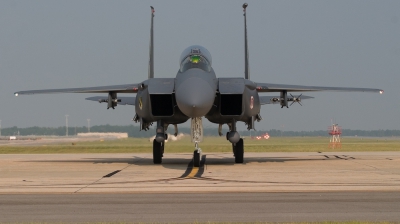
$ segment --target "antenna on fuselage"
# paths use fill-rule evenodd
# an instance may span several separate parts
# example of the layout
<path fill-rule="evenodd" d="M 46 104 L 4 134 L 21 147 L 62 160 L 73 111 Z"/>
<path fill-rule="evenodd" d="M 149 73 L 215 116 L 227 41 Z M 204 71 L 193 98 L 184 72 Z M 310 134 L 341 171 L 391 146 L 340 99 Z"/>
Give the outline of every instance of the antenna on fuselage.
<path fill-rule="evenodd" d="M 247 36 L 247 30 L 246 13 L 246 9 L 248 5 L 247 3 L 244 3 L 242 7 L 243 7 L 244 17 L 244 23 L 245 43 L 245 79 L 250 79 L 249 59 L 248 45 Z"/>
<path fill-rule="evenodd" d="M 151 23 L 150 38 L 149 55 L 149 61 L 148 76 L 149 80 L 151 78 L 154 78 L 154 38 L 153 29 L 153 25 L 154 11 L 155 13 L 154 7 L 150 6 L 151 10 Z"/>

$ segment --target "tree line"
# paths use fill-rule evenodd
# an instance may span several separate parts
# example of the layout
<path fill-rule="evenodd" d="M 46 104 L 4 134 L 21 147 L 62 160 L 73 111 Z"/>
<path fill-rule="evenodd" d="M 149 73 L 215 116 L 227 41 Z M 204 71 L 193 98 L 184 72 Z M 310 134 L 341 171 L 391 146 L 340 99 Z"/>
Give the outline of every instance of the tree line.
<path fill-rule="evenodd" d="M 38 127 L 38 126 L 23 128 L 19 128 L 15 125 L 14 127 L 4 128 L 0 131 L 2 136 L 29 135 L 33 135 L 66 136 L 66 126 L 54 127 Z M 253 131 L 238 131 L 243 136 L 259 136 L 267 133 L 273 137 L 296 137 L 317 136 L 329 136 L 328 131 L 327 130 L 307 131 L 285 131 L 274 129 L 269 130 Z M 154 127 L 148 131 L 139 131 L 139 127 L 134 125 L 119 126 L 113 125 L 98 125 L 90 127 L 90 132 L 121 132 L 128 133 L 129 137 L 147 138 L 155 135 Z M 380 137 L 400 137 L 400 130 L 360 130 L 342 129 L 342 136 L 357 136 Z M 79 127 L 68 127 L 68 135 L 72 136 L 78 133 L 86 133 L 89 131 L 87 127 L 83 126 Z M 217 128 L 205 128 L 203 132 L 205 136 L 217 136 L 218 132 Z M 183 133 L 190 134 L 190 127 L 179 127 L 179 133 Z M 173 134 L 174 130 L 173 126 L 169 126 L 167 133 Z M 223 129 L 222 133 L 226 135 L 227 129 Z"/>

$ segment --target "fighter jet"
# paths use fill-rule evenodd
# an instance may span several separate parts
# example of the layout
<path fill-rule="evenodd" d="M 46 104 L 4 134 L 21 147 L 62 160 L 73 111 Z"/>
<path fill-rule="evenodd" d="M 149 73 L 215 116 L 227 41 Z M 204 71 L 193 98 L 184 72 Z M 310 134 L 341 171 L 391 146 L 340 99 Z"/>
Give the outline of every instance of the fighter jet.
<path fill-rule="evenodd" d="M 331 91 L 360 92 L 384 93 L 382 89 L 362 88 L 330 87 L 276 84 L 256 82 L 250 80 L 246 14 L 248 3 L 243 3 L 244 25 L 244 56 L 245 62 L 244 77 L 224 78 L 218 78 L 212 66 L 212 58 L 210 52 L 203 46 L 195 45 L 187 47 L 182 53 L 179 60 L 180 64 L 175 78 L 154 78 L 154 43 L 153 25 L 155 11 L 151 5 L 151 20 L 148 79 L 138 83 L 96 87 L 38 90 L 20 91 L 15 93 L 16 96 L 23 95 L 53 93 L 106 93 L 109 97 L 99 96 L 85 98 L 88 100 L 92 100 L 107 104 L 107 109 L 114 108 L 118 105 L 134 105 L 136 114 L 132 120 L 140 123 L 140 130 L 147 131 L 152 124 L 156 123 L 156 136 L 153 142 L 153 164 L 161 164 L 165 146 L 165 142 L 168 138 L 166 131 L 169 125 L 174 125 L 176 136 L 178 132 L 177 126 L 191 119 L 191 140 L 194 144 L 193 163 L 196 167 L 200 166 L 202 152 L 199 145 L 203 138 L 203 131 L 202 118 L 204 117 L 211 122 L 219 125 L 218 132 L 222 136 L 222 125 L 227 124 L 230 130 L 226 134 L 226 138 L 231 144 L 236 163 L 244 163 L 244 142 L 237 131 L 236 122 L 245 122 L 248 130 L 255 129 L 254 123 L 262 120 L 260 113 L 261 105 L 268 104 L 278 104 L 283 108 L 288 108 L 294 103 L 301 104 L 301 100 L 312 98 L 305 96 L 293 96 L 290 92 Z M 117 93 L 129 93 L 136 94 L 136 97 L 118 97 Z M 260 96 L 260 93 L 268 93 L 277 92 L 279 96 Z"/>

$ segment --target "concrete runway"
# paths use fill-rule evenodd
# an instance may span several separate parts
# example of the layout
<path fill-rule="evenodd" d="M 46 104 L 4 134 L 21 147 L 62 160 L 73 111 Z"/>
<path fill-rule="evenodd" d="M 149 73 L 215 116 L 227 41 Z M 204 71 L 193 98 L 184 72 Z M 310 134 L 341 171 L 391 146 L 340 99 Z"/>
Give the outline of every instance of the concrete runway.
<path fill-rule="evenodd" d="M 203 155 L 203 167 L 193 168 L 191 164 L 191 154 L 165 154 L 162 165 L 153 165 L 151 154 L 94 154 L 0 155 L 0 222 L 57 221 L 74 222 L 83 221 L 191 222 L 196 221 L 274 221 L 278 222 L 339 220 L 400 221 L 400 152 L 344 152 L 340 153 L 245 153 L 245 164 L 235 164 L 231 153 L 209 153 Z"/>
<path fill-rule="evenodd" d="M 304 192 L 302 193 L 209 193 L 135 194 L 68 194 L 0 195 L 0 221 L 17 223 L 26 222 L 119 222 L 149 222 L 153 223 L 200 222 L 282 222 L 349 221 L 355 220 L 378 221 L 400 221 L 400 194 L 393 192 L 343 192 L 335 193 L 331 192 L 317 193 Z"/>
<path fill-rule="evenodd" d="M 153 165 L 151 154 L 94 154 L 0 155 L 0 193 L 90 193 L 103 192 L 108 193 L 157 192 L 161 193 L 170 192 L 288 192 L 311 191 L 358 191 L 362 190 L 381 191 L 400 191 L 400 152 L 354 152 L 350 153 L 245 153 L 245 164 L 234 164 L 234 159 L 231 153 L 213 153 L 203 155 L 204 166 L 194 169 L 190 163 L 192 154 L 165 154 L 162 165 Z"/>

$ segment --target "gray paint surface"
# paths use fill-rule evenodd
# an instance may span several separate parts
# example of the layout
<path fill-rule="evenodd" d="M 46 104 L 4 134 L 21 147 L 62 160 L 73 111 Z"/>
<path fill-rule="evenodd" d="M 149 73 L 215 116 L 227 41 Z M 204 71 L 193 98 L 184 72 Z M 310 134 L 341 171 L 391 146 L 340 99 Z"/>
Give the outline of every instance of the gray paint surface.
<path fill-rule="evenodd" d="M 251 76 L 254 81 L 306 85 L 372 87 L 384 88 L 387 94 L 382 96 L 372 94 L 320 93 L 312 95 L 317 98 L 306 102 L 306 107 L 293 107 L 288 110 L 273 106 L 262 109 L 263 122 L 258 124 L 257 129 L 312 130 L 325 128 L 333 118 L 345 128 L 360 129 L 396 129 L 400 124 L 396 116 L 400 113 L 397 98 L 399 78 L 398 74 L 400 54 L 398 1 L 386 1 L 382 3 L 372 1 L 300 2 L 266 2 L 250 1 L 247 11 L 248 22 Z M 116 117 L 108 124 L 125 124 L 132 118 L 132 108 L 120 107 L 113 111 L 99 110 L 100 105 L 95 103 L 91 105 L 84 101 L 85 96 L 79 95 L 40 96 L 40 100 L 29 98 L 19 99 L 17 104 L 11 94 L 20 89 L 58 88 L 130 83 L 145 79 L 147 74 L 148 48 L 148 3 L 137 3 L 124 2 L 112 4 L 105 1 L 95 2 L 58 2 L 46 1 L 26 2 L 2 1 L 0 27 L 4 34 L 0 41 L 0 70 L 3 80 L 0 84 L 0 98 L 4 105 L 0 110 L 1 126 L 58 126 L 64 124 L 65 114 L 69 114 L 70 125 L 85 125 L 87 118 L 91 118 L 93 124 L 103 124 L 105 117 Z M 194 43 L 203 45 L 211 51 L 214 61 L 213 65 L 218 77 L 243 76 L 243 43 L 241 6 L 243 2 L 219 2 L 193 6 L 191 2 L 177 2 L 173 4 L 157 1 L 151 2 L 156 8 L 155 35 L 155 77 L 172 77 L 178 66 L 176 59 L 184 48 Z M 190 20 L 193 10 L 208 15 L 200 21 Z M 43 113 L 43 106 L 52 108 Z M 27 117 L 25 112 L 28 106 L 30 113 Z M 279 116 L 286 119 L 268 119 Z M 54 107 L 60 100 L 64 104 Z"/>

